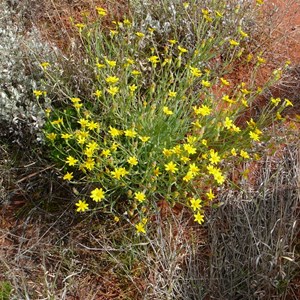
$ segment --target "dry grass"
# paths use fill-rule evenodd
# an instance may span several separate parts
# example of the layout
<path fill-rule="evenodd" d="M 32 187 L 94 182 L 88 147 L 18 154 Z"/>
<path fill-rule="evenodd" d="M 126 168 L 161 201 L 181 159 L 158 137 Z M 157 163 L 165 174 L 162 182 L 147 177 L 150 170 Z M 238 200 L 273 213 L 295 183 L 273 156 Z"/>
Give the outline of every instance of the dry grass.
<path fill-rule="evenodd" d="M 299 171 L 300 155 L 299 145 L 290 145 L 277 156 L 266 157 L 260 164 L 260 174 L 255 185 L 252 189 L 239 192 L 226 193 L 221 197 L 224 205 L 211 216 L 208 232 L 210 239 L 210 244 L 212 252 L 210 268 L 211 280 L 210 279 L 211 289 L 215 291 L 216 298 L 229 299 L 270 299 L 275 296 L 284 299 L 297 299 L 296 295 L 298 287 L 290 285 L 294 276 L 299 274 L 299 224 Z"/>

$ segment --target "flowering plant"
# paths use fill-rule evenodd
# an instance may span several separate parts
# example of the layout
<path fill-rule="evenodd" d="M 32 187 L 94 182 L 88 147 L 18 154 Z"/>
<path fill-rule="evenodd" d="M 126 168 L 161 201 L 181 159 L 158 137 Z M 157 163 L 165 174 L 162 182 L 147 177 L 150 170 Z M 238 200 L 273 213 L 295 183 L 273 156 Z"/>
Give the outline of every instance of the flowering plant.
<path fill-rule="evenodd" d="M 254 120 L 251 115 L 246 117 L 245 111 L 251 111 L 254 101 L 263 91 L 267 85 L 277 80 L 280 71 L 276 71 L 266 86 L 257 88 L 254 82 L 240 82 L 236 87 L 226 75 L 228 66 L 235 60 L 245 58 L 245 63 L 253 63 L 256 69 L 264 62 L 262 57 L 253 58 L 243 54 L 243 47 L 247 42 L 248 34 L 240 27 L 227 38 L 216 34 L 226 15 L 226 6 L 222 11 L 201 9 L 198 23 L 194 24 L 197 42 L 193 45 L 177 40 L 171 31 L 167 40 L 160 40 L 155 28 L 149 27 L 142 32 L 136 29 L 135 19 L 124 18 L 122 22 L 112 22 L 110 30 L 102 23 L 108 12 L 103 8 L 96 8 L 99 18 L 95 22 L 73 23 L 79 32 L 82 45 L 85 64 L 90 71 L 89 94 L 75 95 L 66 87 L 63 93 L 66 103 L 62 106 L 47 108 L 48 121 L 44 129 L 46 138 L 52 151 L 52 156 L 60 165 L 63 173 L 62 178 L 73 184 L 84 184 L 85 188 L 76 201 L 76 210 L 80 212 L 99 209 L 112 213 L 116 222 L 123 213 L 131 215 L 138 233 L 145 233 L 148 217 L 158 200 L 164 200 L 172 204 L 178 202 L 190 208 L 194 215 L 195 221 L 201 224 L 204 220 L 204 209 L 211 203 L 220 187 L 230 183 L 230 166 L 235 163 L 257 158 L 256 146 L 267 138 L 262 126 L 276 118 L 285 106 L 292 105 L 287 101 L 271 100 L 261 115 Z M 230 55 L 226 55 L 221 67 L 216 60 L 225 50 L 216 46 L 226 44 Z M 50 81 L 55 77 L 55 70 L 44 64 L 43 68 Z M 193 8 L 185 3 L 182 14 L 191 14 Z M 214 37 L 204 35 L 212 30 L 216 33 Z"/>

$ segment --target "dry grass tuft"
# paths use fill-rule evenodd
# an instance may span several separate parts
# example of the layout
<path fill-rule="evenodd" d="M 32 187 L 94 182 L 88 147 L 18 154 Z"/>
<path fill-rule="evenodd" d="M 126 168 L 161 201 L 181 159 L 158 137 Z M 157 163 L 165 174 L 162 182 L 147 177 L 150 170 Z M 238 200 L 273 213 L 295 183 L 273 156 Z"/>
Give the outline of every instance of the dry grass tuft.
<path fill-rule="evenodd" d="M 261 162 L 260 168 L 261 173 L 253 190 L 234 193 L 227 192 L 221 197 L 224 205 L 211 216 L 208 232 L 210 239 L 210 245 L 212 253 L 210 264 L 210 290 L 215 291 L 214 296 L 220 299 L 269 299 L 274 296 L 283 299 L 297 299 L 286 297 L 297 293 L 297 288 L 290 283 L 299 271 L 299 226 L 299 184 L 300 154 L 298 145 L 288 145 L 279 156 L 267 157 Z"/>

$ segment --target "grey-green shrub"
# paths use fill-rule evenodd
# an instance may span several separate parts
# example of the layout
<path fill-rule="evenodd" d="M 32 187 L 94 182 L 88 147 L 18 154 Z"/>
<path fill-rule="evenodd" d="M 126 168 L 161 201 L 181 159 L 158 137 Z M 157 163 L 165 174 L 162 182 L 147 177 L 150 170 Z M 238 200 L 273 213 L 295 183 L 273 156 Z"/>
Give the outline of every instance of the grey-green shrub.
<path fill-rule="evenodd" d="M 40 130 L 44 123 L 44 113 L 40 106 L 32 95 L 32 90 L 40 86 L 42 75 L 38 60 L 39 57 L 48 58 L 53 55 L 51 52 L 51 47 L 42 40 L 37 29 L 32 27 L 29 31 L 24 25 L 21 12 L 18 13 L 10 7 L 8 1 L 2 1 L 0 4 L 1 15 L 0 20 L 0 130 L 0 136 L 13 136 L 14 142 L 22 143 L 22 139 L 27 134 L 33 135 L 37 140 L 41 138 Z"/>

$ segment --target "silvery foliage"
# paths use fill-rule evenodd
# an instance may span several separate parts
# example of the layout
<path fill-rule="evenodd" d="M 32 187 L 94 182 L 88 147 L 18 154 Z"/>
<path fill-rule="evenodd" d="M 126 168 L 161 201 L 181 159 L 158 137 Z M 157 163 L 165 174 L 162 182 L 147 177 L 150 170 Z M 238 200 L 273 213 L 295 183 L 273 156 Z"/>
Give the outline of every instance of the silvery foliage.
<path fill-rule="evenodd" d="M 9 5 L 6 1 L 0 1 L 0 10 L 2 13 L 0 17 L 0 136 L 13 136 L 13 141 L 22 144 L 22 138 L 29 134 L 39 141 L 41 138 L 41 129 L 44 123 L 44 113 L 42 107 L 33 96 L 33 89 L 40 89 L 42 76 L 42 71 L 38 62 L 38 57 L 42 57 L 46 60 L 51 58 L 51 49 L 41 39 L 37 29 L 33 27 L 30 31 L 26 31 L 21 18 Z"/>

